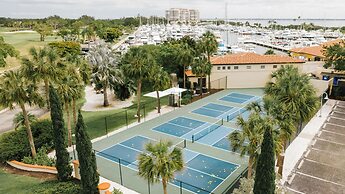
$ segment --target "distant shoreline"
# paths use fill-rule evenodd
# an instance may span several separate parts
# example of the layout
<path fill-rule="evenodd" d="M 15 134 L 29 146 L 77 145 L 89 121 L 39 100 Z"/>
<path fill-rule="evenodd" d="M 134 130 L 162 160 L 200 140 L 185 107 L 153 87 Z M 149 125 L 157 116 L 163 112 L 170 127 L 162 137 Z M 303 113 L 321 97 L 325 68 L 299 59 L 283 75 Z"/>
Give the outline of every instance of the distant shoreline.
<path fill-rule="evenodd" d="M 304 20 L 326 20 L 330 21 L 339 20 L 345 20 L 345 18 L 341 19 L 339 18 L 335 19 L 329 18 L 324 19 L 322 18 L 316 19 L 318 18 L 299 18 L 301 19 L 293 18 L 230 18 L 227 20 L 301 20 L 299 21 Z M 215 20 L 215 18 L 202 18 L 202 20 Z M 225 19 L 223 18 L 217 18 L 220 19 Z"/>

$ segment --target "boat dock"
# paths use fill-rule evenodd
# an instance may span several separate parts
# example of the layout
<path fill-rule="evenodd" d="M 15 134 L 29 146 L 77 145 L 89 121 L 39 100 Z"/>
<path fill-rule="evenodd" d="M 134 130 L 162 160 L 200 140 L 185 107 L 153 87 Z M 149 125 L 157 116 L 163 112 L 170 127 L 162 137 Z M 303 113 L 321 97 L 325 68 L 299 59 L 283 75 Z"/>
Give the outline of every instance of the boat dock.
<path fill-rule="evenodd" d="M 290 49 L 279 46 L 274 45 L 269 43 L 259 42 L 261 41 L 250 40 L 246 40 L 245 39 L 244 44 L 251 44 L 258 45 L 264 47 L 273 49 L 288 53 Z"/>

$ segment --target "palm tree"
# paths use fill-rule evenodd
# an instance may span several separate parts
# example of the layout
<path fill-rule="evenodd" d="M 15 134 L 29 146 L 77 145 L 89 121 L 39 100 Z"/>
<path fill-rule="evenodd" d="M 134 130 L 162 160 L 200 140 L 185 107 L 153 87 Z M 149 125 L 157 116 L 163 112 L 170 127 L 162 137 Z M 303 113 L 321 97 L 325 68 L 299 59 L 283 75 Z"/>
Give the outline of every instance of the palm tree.
<path fill-rule="evenodd" d="M 182 153 L 181 149 L 177 148 L 171 148 L 173 142 L 165 142 L 161 141 L 156 144 L 150 143 L 146 144 L 146 149 L 147 153 L 140 154 L 138 159 L 139 161 L 139 175 L 146 179 L 151 183 L 159 182 L 161 178 L 164 194 L 167 194 L 167 185 L 169 180 L 173 179 L 175 171 L 181 171 L 183 168 L 183 160 Z"/>
<path fill-rule="evenodd" d="M 170 84 L 170 78 L 167 72 L 162 69 L 164 68 L 158 65 L 154 65 L 151 69 L 149 73 L 150 81 L 151 81 L 153 85 L 153 89 L 156 91 L 157 97 L 157 105 L 158 113 L 160 113 L 161 106 L 160 105 L 160 101 L 159 90 L 163 90 L 168 88 Z"/>
<path fill-rule="evenodd" d="M 200 41 L 198 42 L 200 51 L 207 56 L 208 63 L 212 64 L 211 63 L 211 56 L 215 53 L 217 52 L 218 44 L 216 37 L 212 32 L 208 31 L 207 32 L 203 34 Z M 207 72 L 208 78 L 208 85 L 209 89 L 211 88 L 211 84 L 210 80 L 211 70 Z"/>
<path fill-rule="evenodd" d="M 65 108 L 65 110 L 67 115 L 67 119 L 68 139 L 68 146 L 72 146 L 72 135 L 71 118 L 70 113 L 71 103 L 74 97 L 78 95 L 79 90 L 78 89 L 80 81 L 75 75 L 76 74 L 69 74 L 67 75 L 57 82 L 57 86 L 56 88 L 61 100 L 63 101 Z M 75 125 L 75 120 L 74 123 Z"/>
<path fill-rule="evenodd" d="M 118 66 L 119 60 L 119 56 L 112 50 L 111 46 L 105 43 L 100 43 L 90 49 L 88 56 L 89 62 L 92 64 L 93 68 L 93 75 L 92 73 L 93 81 L 96 82 L 101 83 L 103 87 L 104 102 L 103 105 L 105 107 L 109 106 L 108 95 L 107 91 L 110 82 L 122 82 L 120 74 L 121 74 L 121 72 Z"/>
<path fill-rule="evenodd" d="M 300 131 L 303 123 L 303 122 L 308 121 L 314 114 L 319 106 L 318 101 L 314 87 L 310 84 L 310 78 L 305 74 L 300 74 L 297 67 L 290 66 L 285 66 L 272 73 L 271 77 L 273 81 L 268 83 L 265 88 L 265 94 L 272 97 L 275 102 L 282 104 L 285 106 L 287 112 L 292 113 L 295 117 L 295 121 Z"/>
<path fill-rule="evenodd" d="M 58 79 L 59 75 L 59 67 L 58 69 L 59 58 L 57 52 L 53 49 L 46 47 L 38 49 L 33 47 L 29 50 L 30 58 L 25 58 L 27 57 L 22 58 L 22 63 L 21 70 L 26 77 L 32 80 L 37 83 L 44 81 L 45 95 L 48 109 L 49 109 L 49 83 L 54 81 Z"/>
<path fill-rule="evenodd" d="M 65 75 L 72 75 L 73 79 L 69 79 L 74 83 L 70 84 L 73 89 L 75 92 L 71 93 L 71 101 L 72 105 L 73 117 L 74 126 L 76 126 L 77 120 L 77 112 L 76 101 L 82 97 L 83 92 L 85 88 L 85 85 L 89 83 L 89 80 L 90 68 L 86 61 L 79 56 L 69 55 L 67 55 L 64 60 L 64 69 Z"/>
<path fill-rule="evenodd" d="M 149 49 L 144 46 L 140 46 L 142 47 L 133 47 L 129 49 L 129 50 L 124 57 L 123 61 L 124 67 L 123 65 L 123 69 L 125 76 L 129 77 L 135 80 L 137 84 L 137 112 L 138 122 L 140 122 L 140 103 L 141 95 L 142 83 L 143 79 L 147 78 L 149 71 L 150 66 L 153 66 L 156 62 L 152 54 L 149 50 Z"/>
<path fill-rule="evenodd" d="M 25 120 L 24 116 L 22 112 L 20 112 L 16 114 L 14 120 L 13 118 L 13 122 L 15 125 L 15 129 L 16 131 L 19 127 L 24 126 L 25 126 Z M 35 115 L 28 113 L 27 117 L 28 116 L 29 123 L 31 123 L 37 121 L 37 117 Z"/>
<path fill-rule="evenodd" d="M 193 62 L 194 56 L 194 52 L 192 48 L 186 43 L 182 43 L 182 45 L 180 47 L 180 55 L 179 53 L 180 60 L 183 65 L 183 88 L 186 88 L 186 79 L 185 74 L 186 66 L 190 66 Z"/>
<path fill-rule="evenodd" d="M 252 177 L 252 171 L 255 162 L 259 154 L 259 148 L 262 142 L 263 138 L 263 134 L 264 132 L 262 126 L 262 119 L 258 112 L 252 111 L 247 121 L 240 115 L 237 119 L 237 125 L 241 127 L 242 130 L 237 130 L 229 135 L 228 138 L 231 143 L 233 151 L 241 150 L 240 151 L 243 157 L 246 153 L 249 157 L 248 164 L 248 173 L 247 177 L 248 179 Z"/>
<path fill-rule="evenodd" d="M 0 85 L 0 105 L 4 107 L 9 107 L 7 108 L 13 109 L 15 105 L 19 105 L 22 111 L 24 119 L 24 123 L 26 128 L 29 142 L 32 155 L 32 157 L 36 157 L 36 151 L 31 129 L 28 113 L 26 109 L 25 104 L 33 105 L 37 104 L 38 105 L 43 105 L 43 100 L 37 91 L 37 85 L 31 81 L 27 79 L 22 75 L 20 71 L 6 71 L 2 77 Z"/>
<path fill-rule="evenodd" d="M 211 73 L 212 66 L 213 65 L 209 63 L 205 57 L 206 56 L 201 55 L 200 57 L 196 57 L 194 60 L 192 67 L 192 71 L 196 76 L 200 78 L 200 84 L 201 96 L 202 94 L 203 79 L 210 71 Z"/>
<path fill-rule="evenodd" d="M 277 164 L 279 167 L 278 173 L 282 175 L 282 171 L 284 162 L 284 153 L 287 147 L 287 143 L 296 132 L 298 127 L 301 130 L 303 122 L 308 121 L 314 114 L 317 110 L 318 104 L 318 98 L 316 97 L 314 88 L 310 83 L 307 75 L 299 73 L 297 68 L 290 66 L 284 67 L 271 74 L 273 81 L 267 84 L 265 90 L 266 95 L 264 99 L 265 101 L 267 112 L 277 120 L 280 130 L 279 138 L 281 142 L 281 150 Z"/>

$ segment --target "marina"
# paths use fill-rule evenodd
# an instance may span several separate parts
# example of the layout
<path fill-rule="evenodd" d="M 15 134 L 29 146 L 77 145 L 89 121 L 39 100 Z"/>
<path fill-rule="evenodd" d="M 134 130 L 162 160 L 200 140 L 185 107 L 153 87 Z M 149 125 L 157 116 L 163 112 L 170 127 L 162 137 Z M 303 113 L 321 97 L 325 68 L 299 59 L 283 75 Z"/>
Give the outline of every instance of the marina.
<path fill-rule="evenodd" d="M 125 53 L 131 46 L 150 45 L 158 45 L 173 39 L 178 40 L 188 35 L 192 39 L 197 40 L 207 31 L 211 31 L 216 37 L 218 44 L 218 48 L 217 55 L 222 55 L 228 53 L 252 52 L 260 54 L 264 54 L 269 49 L 273 49 L 278 54 L 283 55 L 287 55 L 290 50 L 294 48 L 317 46 L 334 39 L 344 38 L 344 35 L 338 30 L 322 30 L 312 31 L 288 29 L 283 30 L 244 26 L 216 25 L 206 23 L 204 24 L 195 25 L 181 24 L 162 24 L 142 25 L 132 34 L 130 34 L 118 48 L 118 52 Z"/>

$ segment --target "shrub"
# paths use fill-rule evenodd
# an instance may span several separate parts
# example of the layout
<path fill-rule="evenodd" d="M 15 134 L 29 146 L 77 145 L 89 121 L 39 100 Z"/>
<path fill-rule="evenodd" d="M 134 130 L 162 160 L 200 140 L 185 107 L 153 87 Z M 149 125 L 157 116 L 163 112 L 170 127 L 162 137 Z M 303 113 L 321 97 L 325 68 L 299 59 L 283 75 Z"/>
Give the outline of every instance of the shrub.
<path fill-rule="evenodd" d="M 1 135 L 0 138 L 0 159 L 1 163 L 3 163 L 9 160 L 16 160 L 20 161 L 23 157 L 28 155 L 30 154 L 30 150 L 29 143 L 27 137 L 26 131 L 22 129 L 21 129 L 17 131 L 12 131 Z"/>
<path fill-rule="evenodd" d="M 185 105 L 191 103 L 192 99 L 192 91 L 188 90 L 182 93 L 182 97 L 181 104 Z"/>
<path fill-rule="evenodd" d="M 29 156 L 31 153 L 29 144 L 25 127 L 22 127 L 16 131 L 13 131 L 5 133 L 0 136 L 0 162 L 3 163 L 9 160 L 16 160 L 20 161 L 24 156 Z M 53 146 L 53 142 L 52 138 L 53 138 L 51 127 L 51 122 L 48 120 L 43 120 L 41 121 L 37 121 L 31 124 L 32 132 L 34 139 L 36 148 L 38 149 L 45 145 L 47 150 L 51 150 Z"/>
<path fill-rule="evenodd" d="M 113 90 L 115 95 L 119 100 L 123 101 L 131 97 L 131 96 L 135 91 L 136 90 L 134 82 L 131 80 L 127 79 L 121 84 L 117 83 L 112 84 L 113 86 Z"/>
<path fill-rule="evenodd" d="M 55 181 L 48 181 L 38 185 L 31 189 L 29 193 L 51 194 L 76 194 L 81 193 L 79 181 L 75 180 L 70 181 L 63 182 Z"/>
<path fill-rule="evenodd" d="M 114 189 L 112 193 L 113 194 L 122 194 L 124 193 L 120 190 L 115 188 Z"/>
<path fill-rule="evenodd" d="M 56 49 L 58 53 L 61 57 L 65 57 L 67 54 L 71 54 L 73 56 L 79 55 L 81 48 L 79 43 L 70 41 L 59 41 L 57 42 L 52 42 L 48 44 L 50 47 Z"/>
<path fill-rule="evenodd" d="M 51 158 L 48 157 L 47 153 L 47 149 L 45 147 L 41 147 L 38 151 L 38 152 L 35 158 L 30 157 L 32 156 L 27 156 L 23 158 L 22 162 L 26 163 L 27 164 L 41 165 L 46 166 L 55 166 L 55 160 Z"/>

